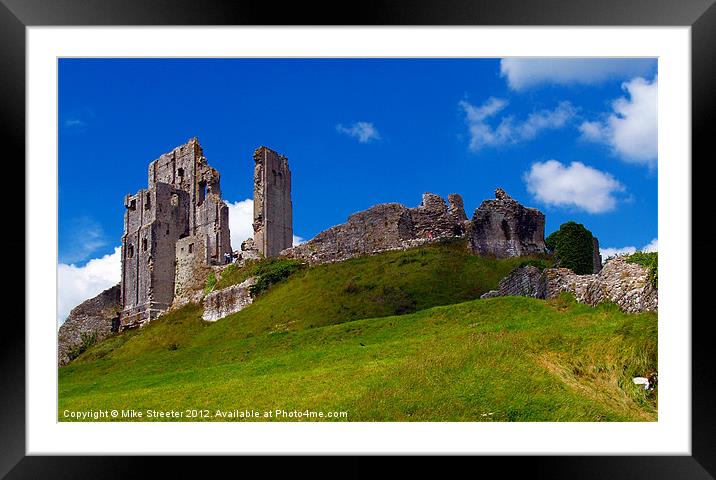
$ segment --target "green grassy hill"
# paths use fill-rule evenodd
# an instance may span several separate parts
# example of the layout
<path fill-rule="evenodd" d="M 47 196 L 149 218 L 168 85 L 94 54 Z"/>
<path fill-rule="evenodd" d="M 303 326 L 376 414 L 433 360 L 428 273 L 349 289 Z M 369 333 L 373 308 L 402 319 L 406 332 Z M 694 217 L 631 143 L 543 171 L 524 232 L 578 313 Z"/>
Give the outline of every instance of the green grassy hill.
<path fill-rule="evenodd" d="M 348 412 L 340 421 L 656 421 L 656 393 L 632 385 L 631 378 L 656 370 L 656 314 L 624 315 L 613 304 L 592 308 L 576 303 L 568 297 L 549 301 L 511 297 L 482 300 L 477 299 L 524 259 L 496 260 L 469 255 L 457 241 L 400 252 L 391 252 L 329 265 L 301 269 L 257 297 L 250 307 L 215 323 L 202 322 L 200 306 L 192 305 L 164 316 L 142 329 L 114 336 L 88 349 L 76 360 L 59 371 L 59 420 L 66 410 L 112 409 L 163 410 L 207 409 L 209 417 L 183 420 L 232 420 L 216 416 L 217 410 Z M 235 272 L 219 282 L 241 281 L 242 272 Z"/>

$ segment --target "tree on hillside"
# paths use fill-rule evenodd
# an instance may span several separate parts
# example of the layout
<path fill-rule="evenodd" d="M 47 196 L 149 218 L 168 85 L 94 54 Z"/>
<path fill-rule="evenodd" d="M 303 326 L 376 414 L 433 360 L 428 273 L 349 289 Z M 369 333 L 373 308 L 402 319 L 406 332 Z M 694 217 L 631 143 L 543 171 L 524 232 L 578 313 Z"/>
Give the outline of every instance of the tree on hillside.
<path fill-rule="evenodd" d="M 592 233 L 582 225 L 573 221 L 569 221 L 561 225 L 559 230 L 554 232 L 546 238 L 545 243 L 547 247 L 553 254 L 560 267 L 568 268 L 578 274 L 588 274 L 593 273 L 593 252 L 594 250 Z"/>

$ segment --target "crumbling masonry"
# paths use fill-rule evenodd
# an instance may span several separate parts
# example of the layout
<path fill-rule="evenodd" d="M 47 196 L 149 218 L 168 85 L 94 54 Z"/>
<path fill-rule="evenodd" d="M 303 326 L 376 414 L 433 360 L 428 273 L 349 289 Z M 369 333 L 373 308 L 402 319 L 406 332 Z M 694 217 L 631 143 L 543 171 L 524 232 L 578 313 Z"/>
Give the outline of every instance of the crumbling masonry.
<path fill-rule="evenodd" d="M 291 177 L 287 158 L 266 147 L 262 146 L 254 152 L 255 169 L 254 174 L 254 220 L 253 224 L 255 248 L 265 257 L 275 257 L 283 250 L 292 246 L 293 231 L 292 226 Z"/>
<path fill-rule="evenodd" d="M 122 329 L 140 326 L 153 319 L 170 306 L 176 294 L 181 294 L 183 288 L 194 281 L 200 271 L 208 266 L 223 263 L 225 254 L 231 252 L 228 207 L 221 198 L 219 173 L 209 165 L 196 138 L 149 163 L 148 188 L 125 197 L 124 202 L 126 208 L 122 244 L 122 265 L 120 325 Z"/>
<path fill-rule="evenodd" d="M 226 255 L 231 253 L 228 207 L 221 197 L 219 173 L 208 164 L 198 140 L 195 138 L 150 162 L 148 174 L 148 188 L 125 197 L 124 203 L 126 208 L 122 248 L 121 311 L 119 317 L 119 328 L 126 329 L 144 325 L 169 308 L 175 300 L 185 298 L 202 285 L 210 267 L 226 263 Z M 266 147 L 260 147 L 255 151 L 254 194 L 254 232 L 256 256 L 272 257 L 292 245 L 291 175 L 287 158 Z M 254 249 L 250 240 L 241 249 Z"/>

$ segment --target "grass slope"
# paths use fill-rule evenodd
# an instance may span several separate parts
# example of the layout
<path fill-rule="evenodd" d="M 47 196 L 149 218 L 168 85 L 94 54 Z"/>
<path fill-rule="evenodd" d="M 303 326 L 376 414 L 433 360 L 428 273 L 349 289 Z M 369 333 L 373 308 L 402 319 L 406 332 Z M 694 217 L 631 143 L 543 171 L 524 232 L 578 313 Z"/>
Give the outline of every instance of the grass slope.
<path fill-rule="evenodd" d="M 527 298 L 501 298 L 471 301 L 495 283 L 521 259 L 505 261 L 469 256 L 453 244 L 379 255 L 301 270 L 258 297 L 254 305 L 213 325 L 200 320 L 200 306 L 192 305 L 164 316 L 141 330 L 114 336 L 94 346 L 59 372 L 59 420 L 65 410 L 111 409 L 162 410 L 208 409 L 211 420 L 228 420 L 215 415 L 217 410 L 347 411 L 349 421 L 600 421 L 656 421 L 656 393 L 642 391 L 630 379 L 656 369 L 656 314 L 627 315 L 612 305 L 590 308 L 566 298 L 546 302 Z M 396 316 L 406 310 L 415 312 Z"/>

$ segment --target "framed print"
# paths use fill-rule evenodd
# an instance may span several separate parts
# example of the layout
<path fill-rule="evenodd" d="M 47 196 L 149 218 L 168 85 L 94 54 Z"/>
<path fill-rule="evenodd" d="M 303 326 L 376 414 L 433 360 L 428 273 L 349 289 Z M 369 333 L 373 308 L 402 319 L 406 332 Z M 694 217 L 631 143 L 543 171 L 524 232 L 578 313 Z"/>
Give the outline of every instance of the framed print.
<path fill-rule="evenodd" d="M 159 5 L 2 0 L 3 133 L 20 191 L 5 198 L 23 197 L 23 236 L 15 229 L 10 248 L 25 252 L 25 325 L 7 320 L 3 341 L 2 473 L 13 479 L 50 474 L 121 476 L 149 455 L 471 455 L 502 466 L 504 455 L 520 456 L 516 465 L 553 477 L 710 478 L 716 470 L 709 322 L 693 308 L 705 283 L 691 277 L 703 238 L 691 228 L 709 218 L 702 189 L 692 187 L 693 168 L 713 133 L 716 9 L 712 2 L 600 5 L 583 2 L 418 2 L 405 7 L 382 1 L 346 15 L 316 6 L 279 10 L 255 2 Z M 344 460 L 354 474 L 369 474 L 366 460 Z"/>

